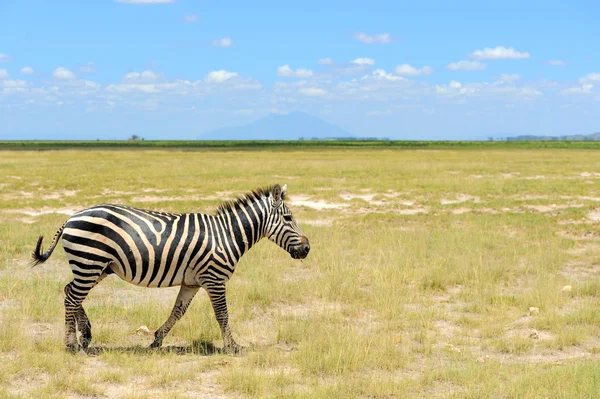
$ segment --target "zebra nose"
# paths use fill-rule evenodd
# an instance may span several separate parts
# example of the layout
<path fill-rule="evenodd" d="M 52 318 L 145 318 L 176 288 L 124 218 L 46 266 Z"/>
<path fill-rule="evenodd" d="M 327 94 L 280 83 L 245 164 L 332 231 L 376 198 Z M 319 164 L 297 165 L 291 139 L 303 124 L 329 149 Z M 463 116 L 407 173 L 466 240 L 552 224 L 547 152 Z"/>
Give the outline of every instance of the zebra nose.
<path fill-rule="evenodd" d="M 307 254 L 309 253 L 310 249 L 310 245 L 308 244 L 304 244 L 301 248 L 304 253 Z"/>
<path fill-rule="evenodd" d="M 306 255 L 308 254 L 310 250 L 310 246 L 309 241 L 306 237 L 302 237 L 301 242 L 300 250 Z"/>

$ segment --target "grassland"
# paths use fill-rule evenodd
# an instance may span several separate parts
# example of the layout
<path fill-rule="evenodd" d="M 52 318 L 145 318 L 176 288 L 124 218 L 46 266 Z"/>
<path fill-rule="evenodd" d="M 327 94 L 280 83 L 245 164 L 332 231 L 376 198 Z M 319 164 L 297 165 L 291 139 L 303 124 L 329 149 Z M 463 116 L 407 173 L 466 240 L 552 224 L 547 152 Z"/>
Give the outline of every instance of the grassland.
<path fill-rule="evenodd" d="M 326 147 L 222 148 L 218 151 L 159 148 L 21 149 L 0 151 L 0 397 L 79 398 L 91 397 L 326 398 L 594 398 L 600 391 L 600 157 L 595 149 L 507 148 L 481 145 L 479 149 L 466 147 L 438 149 Z M 311 241 L 311 254 L 300 263 L 269 242 L 262 242 L 243 258 L 228 288 L 232 331 L 237 341 L 248 348 L 243 357 L 220 354 L 221 336 L 206 294 L 199 294 L 159 351 L 145 349 L 153 337 L 135 330 L 146 324 L 153 331 L 167 318 L 178 289 L 142 289 L 110 276 L 84 302 L 93 327 L 92 355 L 70 355 L 63 350 L 63 287 L 72 278 L 60 246 L 48 262 L 31 270 L 28 257 L 39 234 L 51 237 L 70 212 L 93 204 L 111 202 L 177 212 L 212 212 L 221 200 L 274 182 L 287 183 L 292 212 Z"/>
<path fill-rule="evenodd" d="M 115 150 L 150 149 L 172 149 L 192 151 L 223 150 L 260 150 L 269 149 L 286 150 L 313 149 L 320 150 L 328 148 L 385 149 L 490 149 L 534 149 L 557 148 L 580 149 L 600 149 L 600 141 L 562 141 L 558 140 L 516 141 L 418 141 L 396 140 L 302 140 L 294 141 L 272 140 L 268 141 L 244 140 L 213 141 L 209 140 L 142 140 L 130 141 L 108 140 L 84 141 L 39 140 L 33 141 L 21 141 L 17 140 L 5 141 L 0 140 L 0 150 L 41 150 L 74 149 L 111 149 Z"/>

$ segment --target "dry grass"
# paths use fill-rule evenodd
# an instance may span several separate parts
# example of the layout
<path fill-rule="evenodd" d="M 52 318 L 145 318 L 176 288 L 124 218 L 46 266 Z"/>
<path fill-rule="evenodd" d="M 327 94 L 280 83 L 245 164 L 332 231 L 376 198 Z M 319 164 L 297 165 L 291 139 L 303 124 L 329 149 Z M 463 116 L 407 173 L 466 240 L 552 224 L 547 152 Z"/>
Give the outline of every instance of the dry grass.
<path fill-rule="evenodd" d="M 596 217 L 600 210 L 600 159 L 594 151 L 580 150 L 312 150 L 192 152 L 180 151 L 94 151 L 0 152 L 0 397 L 151 397 L 281 397 L 300 398 L 479 397 L 552 398 L 595 397 L 600 390 L 600 226 Z M 287 183 L 292 211 L 312 243 L 311 255 L 301 264 L 269 242 L 262 242 L 244 257 L 228 287 L 232 329 L 237 341 L 248 347 L 245 357 L 231 357 L 220 354 L 221 336 L 205 293 L 199 294 L 159 351 L 147 350 L 152 337 L 135 331 L 143 324 L 154 330 L 167 318 L 178 289 L 142 289 L 109 277 L 84 302 L 93 327 L 92 355 L 69 355 L 63 351 L 62 288 L 71 278 L 60 247 L 48 263 L 31 270 L 26 263 L 38 235 L 51 236 L 71 211 L 102 202 L 125 203 L 158 210 L 212 212 L 221 200 L 273 182 Z"/>

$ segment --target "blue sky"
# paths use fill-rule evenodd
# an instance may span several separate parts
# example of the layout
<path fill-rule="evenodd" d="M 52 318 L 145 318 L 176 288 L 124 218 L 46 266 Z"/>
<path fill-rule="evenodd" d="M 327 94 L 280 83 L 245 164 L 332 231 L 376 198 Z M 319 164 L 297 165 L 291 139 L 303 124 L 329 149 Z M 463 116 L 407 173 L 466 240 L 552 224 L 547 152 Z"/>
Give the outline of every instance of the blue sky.
<path fill-rule="evenodd" d="M 0 139 L 125 139 L 135 133 L 149 139 L 196 139 L 216 128 L 246 124 L 273 113 L 306 112 L 333 123 L 358 136 L 378 136 L 399 139 L 476 139 L 521 134 L 584 134 L 600 131 L 600 4 L 594 1 L 432 1 L 412 2 L 390 1 L 311 1 L 296 2 L 254 1 L 116 0 L 60 1 L 6 0 L 0 1 Z"/>

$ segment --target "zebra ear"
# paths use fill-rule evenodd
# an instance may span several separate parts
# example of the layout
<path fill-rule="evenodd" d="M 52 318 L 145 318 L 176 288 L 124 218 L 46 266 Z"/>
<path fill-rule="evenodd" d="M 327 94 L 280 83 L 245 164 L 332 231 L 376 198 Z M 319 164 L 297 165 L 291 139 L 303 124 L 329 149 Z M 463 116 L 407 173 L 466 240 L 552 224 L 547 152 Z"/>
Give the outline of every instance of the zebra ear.
<path fill-rule="evenodd" d="M 274 202 L 277 203 L 281 201 L 282 197 L 282 190 L 279 184 L 275 184 L 272 191 Z"/>
<path fill-rule="evenodd" d="M 282 188 L 281 195 L 282 200 L 285 200 L 285 198 L 287 191 L 287 184 L 284 184 Z"/>

